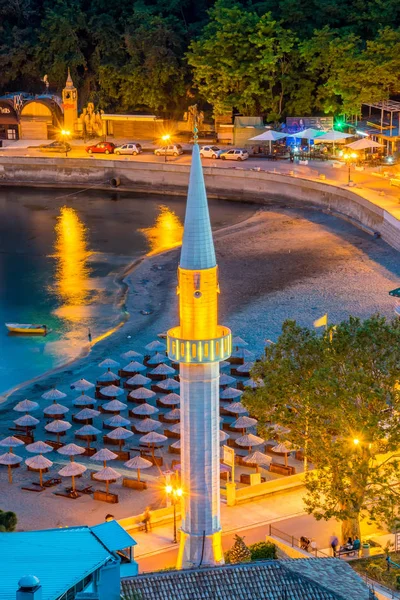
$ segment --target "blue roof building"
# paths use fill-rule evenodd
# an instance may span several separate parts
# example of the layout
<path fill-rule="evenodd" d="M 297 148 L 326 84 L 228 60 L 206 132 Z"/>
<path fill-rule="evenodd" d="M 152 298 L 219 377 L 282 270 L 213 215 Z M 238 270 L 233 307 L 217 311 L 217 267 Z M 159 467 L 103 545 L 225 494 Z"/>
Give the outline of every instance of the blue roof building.
<path fill-rule="evenodd" d="M 120 600 L 120 575 L 137 575 L 138 568 L 132 557 L 132 548 L 137 542 L 114 520 L 92 527 L 87 526 L 48 530 L 8 533 L 0 533 L 1 579 L 1 600 L 15 600 L 21 578 L 27 575 L 38 577 L 41 587 L 39 600 L 66 600 L 72 598 L 100 600 Z"/>

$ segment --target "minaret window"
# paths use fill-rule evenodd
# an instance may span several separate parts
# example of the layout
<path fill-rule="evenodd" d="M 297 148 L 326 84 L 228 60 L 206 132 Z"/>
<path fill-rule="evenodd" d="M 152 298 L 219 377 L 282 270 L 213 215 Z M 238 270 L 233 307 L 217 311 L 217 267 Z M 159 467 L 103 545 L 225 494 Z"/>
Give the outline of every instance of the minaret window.
<path fill-rule="evenodd" d="M 194 273 L 194 286 L 196 291 L 200 290 L 200 273 Z"/>

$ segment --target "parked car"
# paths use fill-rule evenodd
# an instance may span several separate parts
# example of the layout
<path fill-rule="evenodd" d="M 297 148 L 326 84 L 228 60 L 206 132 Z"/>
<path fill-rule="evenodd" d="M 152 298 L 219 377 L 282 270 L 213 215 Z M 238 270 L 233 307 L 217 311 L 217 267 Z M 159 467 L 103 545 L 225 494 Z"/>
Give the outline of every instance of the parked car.
<path fill-rule="evenodd" d="M 220 158 L 223 160 L 235 160 L 242 161 L 248 159 L 249 157 L 247 150 L 243 149 L 230 149 L 232 150 L 225 151 L 220 154 Z"/>
<path fill-rule="evenodd" d="M 216 159 L 220 157 L 221 152 L 223 152 L 219 147 L 215 146 L 204 146 L 200 148 L 200 156 L 203 158 L 211 158 Z"/>
<path fill-rule="evenodd" d="M 92 145 L 86 147 L 86 151 L 90 154 L 95 153 L 100 153 L 109 154 L 114 152 L 115 146 L 113 143 L 109 142 L 99 142 L 98 144 Z"/>
<path fill-rule="evenodd" d="M 49 144 L 43 144 L 39 146 L 40 151 L 45 152 L 58 152 L 63 153 L 71 151 L 71 147 L 68 143 L 59 141 L 55 141 Z"/>
<path fill-rule="evenodd" d="M 183 150 L 181 145 L 179 144 L 173 144 L 175 145 L 170 145 L 155 149 L 153 153 L 157 156 L 163 156 L 168 155 L 177 156 L 183 154 Z"/>
<path fill-rule="evenodd" d="M 127 155 L 131 155 L 135 156 L 141 153 L 142 152 L 142 148 L 141 144 L 137 143 L 135 143 L 129 142 L 131 143 L 126 143 L 122 145 L 118 146 L 114 148 L 114 154 L 121 155 L 119 154 Z"/>

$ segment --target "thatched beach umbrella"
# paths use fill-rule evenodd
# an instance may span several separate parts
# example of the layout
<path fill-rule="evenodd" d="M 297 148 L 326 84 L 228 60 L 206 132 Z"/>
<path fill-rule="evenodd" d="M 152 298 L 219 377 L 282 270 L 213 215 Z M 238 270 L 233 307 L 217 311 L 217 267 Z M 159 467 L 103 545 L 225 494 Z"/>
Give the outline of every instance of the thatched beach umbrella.
<path fill-rule="evenodd" d="M 141 363 L 137 361 L 131 361 L 120 370 L 120 375 L 124 377 L 130 377 L 136 374 L 142 373 L 142 372 L 146 371 L 146 366 Z"/>
<path fill-rule="evenodd" d="M 130 421 L 120 415 L 113 415 L 113 416 L 109 418 L 104 421 L 104 424 L 111 428 L 124 427 L 128 426 L 130 425 Z"/>
<path fill-rule="evenodd" d="M 175 393 L 171 393 L 164 396 L 161 396 L 158 400 L 158 402 L 165 406 L 178 406 L 180 403 L 180 396 Z"/>
<path fill-rule="evenodd" d="M 31 457 L 25 460 L 25 464 L 32 469 L 39 470 L 40 476 L 40 486 L 43 487 L 43 470 L 47 469 L 51 467 L 53 463 L 43 455 L 39 454 L 39 455 Z"/>
<path fill-rule="evenodd" d="M 115 414 L 119 413 L 127 408 L 127 404 L 115 399 L 104 404 L 102 408 L 104 412 L 111 413 L 115 413 Z"/>
<path fill-rule="evenodd" d="M 180 383 L 174 379 L 169 378 L 162 381 L 158 382 L 157 383 L 157 388 L 158 388 L 164 393 L 176 391 L 180 389 Z"/>
<path fill-rule="evenodd" d="M 69 413 L 69 408 L 66 407 L 60 404 L 56 401 L 52 401 L 54 402 L 43 410 L 44 415 L 48 418 L 58 419 L 59 417 L 63 417 L 68 411 Z"/>
<path fill-rule="evenodd" d="M 240 349 L 234 351 L 231 356 L 234 360 L 230 362 L 234 362 L 242 364 L 249 361 L 254 361 L 256 357 L 254 353 L 250 351 L 245 348 L 238 348 Z"/>
<path fill-rule="evenodd" d="M 90 447 L 90 442 L 92 437 L 96 438 L 99 433 L 100 435 L 101 431 L 95 427 L 91 425 L 86 425 L 79 429 L 75 432 L 75 437 L 78 439 L 86 439 L 87 443 L 87 448 L 89 451 Z"/>
<path fill-rule="evenodd" d="M 92 383 L 83 378 L 82 378 L 70 385 L 71 389 L 81 392 L 85 392 L 95 387 L 96 386 Z"/>
<path fill-rule="evenodd" d="M 249 344 L 239 336 L 236 336 L 232 338 L 232 348 L 235 350 L 239 350 L 240 348 L 244 348 L 248 346 Z"/>
<path fill-rule="evenodd" d="M 235 388 L 229 387 L 227 387 L 220 392 L 220 399 L 223 400 L 234 400 L 240 398 L 243 394 L 244 392 Z"/>
<path fill-rule="evenodd" d="M 20 463 L 23 459 L 17 455 L 11 452 L 9 452 L 0 456 L 0 465 L 4 465 L 7 466 L 8 470 L 8 480 L 11 485 L 12 482 L 12 468 L 14 468 L 20 465 Z"/>
<path fill-rule="evenodd" d="M 235 442 L 238 445 L 244 447 L 248 447 L 250 452 L 252 447 L 260 445 L 264 443 L 264 440 L 261 438 L 252 434 L 246 434 L 236 439 Z"/>
<path fill-rule="evenodd" d="M 181 435 L 181 423 L 179 423 L 172 425 L 168 426 L 168 430 L 173 433 Z"/>
<path fill-rule="evenodd" d="M 97 402 L 97 400 L 83 393 L 75 399 L 72 402 L 74 406 L 78 407 L 82 407 L 93 408 L 94 406 Z"/>
<path fill-rule="evenodd" d="M 35 428 L 37 424 L 38 425 L 40 421 L 31 415 L 27 414 L 26 414 L 21 417 L 13 421 L 18 426 L 27 428 L 26 429 L 26 435 L 30 434 L 29 433 L 29 429 L 31 428 Z"/>
<path fill-rule="evenodd" d="M 125 360 L 137 360 L 138 362 L 142 362 L 144 358 L 143 354 L 133 350 L 130 350 L 120 355 Z"/>
<path fill-rule="evenodd" d="M 275 424 L 271 426 L 270 427 L 274 434 L 279 435 L 288 435 L 286 434 L 290 433 L 290 429 L 284 426 L 277 424 Z"/>
<path fill-rule="evenodd" d="M 140 483 L 140 470 L 149 468 L 153 466 L 152 462 L 140 456 L 136 456 L 124 463 L 124 466 L 130 469 L 137 469 L 137 478 Z"/>
<path fill-rule="evenodd" d="M 168 439 L 167 436 L 166 436 L 157 432 L 153 431 L 139 438 L 140 443 L 147 443 L 150 448 L 151 446 L 153 460 L 154 458 L 154 448 L 155 444 L 160 444 L 164 442 Z"/>
<path fill-rule="evenodd" d="M 275 453 L 280 454 L 284 454 L 284 459 L 286 468 L 288 465 L 288 454 L 292 451 L 291 446 L 292 445 L 288 442 L 284 443 L 280 443 L 270 449 Z"/>
<path fill-rule="evenodd" d="M 158 340 L 154 340 L 145 346 L 145 350 L 151 353 L 161 352 L 165 352 L 166 350 L 166 344 Z"/>
<path fill-rule="evenodd" d="M 53 447 L 50 445 L 42 441 L 37 441 L 26 446 L 26 450 L 31 453 L 36 454 L 45 454 L 53 451 Z"/>
<path fill-rule="evenodd" d="M 13 410 L 27 414 L 39 408 L 39 404 L 36 402 L 26 399 L 22 401 L 21 401 L 14 406 Z"/>
<path fill-rule="evenodd" d="M 114 373 L 109 369 L 97 378 L 96 383 L 98 385 L 108 386 L 114 384 L 119 384 L 120 382 L 120 377 Z"/>
<path fill-rule="evenodd" d="M 63 477 L 72 477 L 72 495 L 78 497 L 78 496 L 75 490 L 75 477 L 83 474 L 88 468 L 82 464 L 74 462 L 70 462 L 57 473 Z"/>
<path fill-rule="evenodd" d="M 268 466 L 271 462 L 272 461 L 271 457 L 265 454 L 258 451 L 256 451 L 251 454 L 250 454 L 243 458 L 244 463 L 256 464 L 256 471 L 258 474 L 259 470 L 259 466 Z"/>
<path fill-rule="evenodd" d="M 84 454 L 86 449 L 73 443 L 70 443 L 63 446 L 57 450 L 58 453 L 64 456 L 69 456 L 71 462 L 75 461 L 74 460 L 74 456 L 82 454 Z"/>
<path fill-rule="evenodd" d="M 124 394 L 124 393 L 123 389 L 117 386 L 113 385 L 109 385 L 100 389 L 100 393 L 104 396 L 114 399 Z"/>
<path fill-rule="evenodd" d="M 66 397 L 67 395 L 54 387 L 48 391 L 44 393 L 41 397 L 46 400 L 53 401 L 57 401 L 62 399 Z"/>
<path fill-rule="evenodd" d="M 120 363 L 110 358 L 106 358 L 97 366 L 100 368 L 105 368 L 109 369 L 114 368 L 118 368 L 120 365 Z"/>
<path fill-rule="evenodd" d="M 246 429 L 253 427 L 257 424 L 258 420 L 247 416 L 241 416 L 230 426 L 234 428 L 234 429 L 238 429 L 242 430 L 242 434 L 244 435 Z"/>
<path fill-rule="evenodd" d="M 175 369 L 174 369 L 168 365 L 164 364 L 159 364 L 156 368 L 152 369 L 149 373 L 149 377 L 153 380 L 161 380 L 165 379 L 169 376 L 174 376 L 176 373 Z"/>
<path fill-rule="evenodd" d="M 162 424 L 158 421 L 150 418 L 145 418 L 145 419 L 141 421 L 137 421 L 134 425 L 135 430 L 142 433 L 146 433 L 154 431 L 161 428 Z"/>
<path fill-rule="evenodd" d="M 176 408 L 172 410 L 166 413 L 165 413 L 164 417 L 166 421 L 179 421 L 181 417 L 181 412 L 179 408 Z"/>
<path fill-rule="evenodd" d="M 219 384 L 222 388 L 222 386 L 227 386 L 235 383 L 236 381 L 236 379 L 228 374 L 222 373 L 220 376 L 219 380 Z"/>
<path fill-rule="evenodd" d="M 155 414 L 159 412 L 159 409 L 147 403 L 144 403 L 139 405 L 130 411 L 131 415 L 140 418 L 145 418 L 151 415 Z"/>
<path fill-rule="evenodd" d="M 225 431 L 219 430 L 219 441 L 220 443 L 224 443 L 230 437 Z"/>
<path fill-rule="evenodd" d="M 128 401 L 143 403 L 147 400 L 155 397 L 156 393 L 153 391 L 143 387 L 132 390 L 128 395 Z"/>
<path fill-rule="evenodd" d="M 251 369 L 253 368 L 255 363 L 253 362 L 246 362 L 242 365 L 240 365 L 236 368 L 236 372 L 240 374 L 240 376 L 249 376 L 250 374 Z"/>
<path fill-rule="evenodd" d="M 263 387 L 265 385 L 262 379 L 259 379 L 255 380 L 252 378 L 248 379 L 243 382 L 243 387 L 248 387 L 251 389 L 255 389 L 259 387 Z"/>
<path fill-rule="evenodd" d="M 104 448 L 95 453 L 91 458 L 92 460 L 97 461 L 103 462 L 103 467 L 107 467 L 106 462 L 112 460 L 118 459 L 118 455 L 110 450 L 106 448 Z"/>
<path fill-rule="evenodd" d="M 5 447 L 9 448 L 9 452 L 11 453 L 13 448 L 23 445 L 24 445 L 24 442 L 18 438 L 14 436 L 9 436 L 0 441 L 0 447 Z"/>
<path fill-rule="evenodd" d="M 179 450 L 181 449 L 181 441 L 180 439 L 178 440 L 172 444 L 171 445 L 172 448 Z"/>
<path fill-rule="evenodd" d="M 74 417 L 75 420 L 79 422 L 87 423 L 93 419 L 94 418 L 100 415 L 100 411 L 88 408 L 83 408 L 85 409 L 80 410 Z"/>
<path fill-rule="evenodd" d="M 245 414 L 248 412 L 245 406 L 240 402 L 236 402 L 234 403 L 228 404 L 224 407 L 226 411 L 227 411 L 237 416 Z"/>
<path fill-rule="evenodd" d="M 169 361 L 169 358 L 164 354 L 158 352 L 152 356 L 147 362 L 148 365 L 155 366 L 165 363 Z"/>
<path fill-rule="evenodd" d="M 139 373 L 131 377 L 124 383 L 124 387 L 128 389 L 132 389 L 133 390 L 139 388 L 148 384 L 151 382 L 151 379 Z"/>
<path fill-rule="evenodd" d="M 109 482 L 114 481 L 122 476 L 121 474 L 114 469 L 110 467 L 106 467 L 101 470 L 93 474 L 93 478 L 99 481 L 105 481 L 106 483 L 106 492 L 108 495 L 109 491 Z"/>
<path fill-rule="evenodd" d="M 226 368 L 231 366 L 229 362 L 227 361 L 220 361 L 219 366 L 220 370 L 222 370 Z"/>
<path fill-rule="evenodd" d="M 107 434 L 107 437 L 113 440 L 118 440 L 119 448 L 120 452 L 122 450 L 122 446 L 125 440 L 133 436 L 133 432 L 126 429 L 122 427 L 117 427 L 119 428 L 114 429 Z"/>
<path fill-rule="evenodd" d="M 59 443 L 60 434 L 61 434 L 65 432 L 71 428 L 71 424 L 69 422 L 61 420 L 56 420 L 44 426 L 47 432 L 56 434 L 57 438 L 57 443 Z"/>

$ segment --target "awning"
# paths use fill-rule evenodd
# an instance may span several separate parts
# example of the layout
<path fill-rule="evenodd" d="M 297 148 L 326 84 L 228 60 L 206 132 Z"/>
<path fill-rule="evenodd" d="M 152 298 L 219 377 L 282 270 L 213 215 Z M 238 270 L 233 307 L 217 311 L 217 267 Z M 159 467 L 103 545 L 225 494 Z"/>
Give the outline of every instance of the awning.
<path fill-rule="evenodd" d="M 128 547 L 134 546 L 138 543 L 119 525 L 117 521 L 113 520 L 94 526 L 90 528 L 92 532 L 104 545 L 109 551 L 113 552 L 118 550 L 122 550 Z"/>
<path fill-rule="evenodd" d="M 9 113 L 8 114 L 0 111 L 0 125 L 18 125 L 18 120 L 15 114 Z"/>

